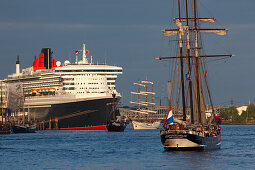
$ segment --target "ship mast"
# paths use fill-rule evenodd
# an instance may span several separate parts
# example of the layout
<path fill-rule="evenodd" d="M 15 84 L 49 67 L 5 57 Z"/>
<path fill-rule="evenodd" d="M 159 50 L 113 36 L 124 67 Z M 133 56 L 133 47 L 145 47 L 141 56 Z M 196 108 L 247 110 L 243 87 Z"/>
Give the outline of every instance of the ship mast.
<path fill-rule="evenodd" d="M 1 81 L 1 114 L 2 120 L 1 119 L 2 123 L 3 125 L 3 95 L 2 91 L 3 87 L 2 80 Z"/>
<path fill-rule="evenodd" d="M 197 107 L 198 119 L 198 123 L 201 123 L 202 119 L 201 114 L 201 98 L 200 93 L 201 95 L 200 84 L 200 69 L 199 62 L 198 45 L 198 38 L 197 25 L 196 4 L 196 0 L 194 0 L 194 31 L 195 37 L 194 35 L 195 39 L 195 63 L 196 85 L 197 89 L 196 87 L 197 99 Z"/>
<path fill-rule="evenodd" d="M 184 77 L 183 69 L 184 69 L 183 59 L 182 56 L 183 58 L 182 50 L 183 52 L 183 47 L 182 38 L 183 32 L 181 32 L 182 28 L 182 27 L 181 23 L 177 23 L 181 26 L 179 26 L 180 28 L 180 32 L 178 33 L 179 41 L 180 58 L 181 70 L 181 80 L 182 92 L 182 96 L 183 112 L 183 121 L 186 121 L 186 109 L 185 96 L 185 92 Z M 180 0 L 178 0 L 179 16 L 179 20 L 181 17 L 181 13 Z"/>
<path fill-rule="evenodd" d="M 88 64 L 88 62 L 86 54 L 86 46 L 87 45 L 83 44 L 83 49 L 82 53 L 83 51 L 82 58 L 83 59 L 82 62 L 84 64 Z"/>
<path fill-rule="evenodd" d="M 187 52 L 188 68 L 189 88 L 190 104 L 190 117 L 192 125 L 194 122 L 194 117 L 193 100 L 192 83 L 192 81 L 190 77 L 191 77 L 191 64 L 190 49 L 189 30 L 188 32 L 189 26 L 188 17 L 189 19 L 188 10 L 188 0 L 186 0 L 186 21 L 187 19 L 186 26 L 186 30 L 185 28 L 186 34 L 186 44 Z"/>

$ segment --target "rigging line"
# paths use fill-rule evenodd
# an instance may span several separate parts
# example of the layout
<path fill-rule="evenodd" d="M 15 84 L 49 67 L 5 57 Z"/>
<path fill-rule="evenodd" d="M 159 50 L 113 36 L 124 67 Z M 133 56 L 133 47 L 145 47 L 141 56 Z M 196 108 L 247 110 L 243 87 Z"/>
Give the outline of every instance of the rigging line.
<path fill-rule="evenodd" d="M 177 96 L 176 97 L 177 101 L 175 102 L 177 102 L 177 106 L 179 109 L 180 100 L 181 86 L 182 85 L 177 86 L 179 87 L 177 91 Z M 181 85 L 181 82 L 180 83 Z M 179 111 L 179 110 L 178 109 L 178 111 Z"/>
<path fill-rule="evenodd" d="M 199 1 L 199 4 L 203 7 L 199 9 L 205 9 L 206 12 L 209 13 L 210 16 L 214 16 L 213 12 L 211 12 L 211 10 L 205 5 L 204 5 L 202 1 Z M 224 27 L 222 23 L 217 19 L 216 25 L 219 25 L 220 27 Z"/>
<path fill-rule="evenodd" d="M 174 64 L 176 63 L 172 63 L 172 65 L 174 65 L 174 67 L 172 67 L 172 74 L 169 75 L 172 77 L 173 77 L 173 73 L 174 73 L 173 69 L 175 69 L 175 66 Z M 175 46 L 176 46 L 175 42 L 174 45 Z M 171 80 L 170 76 L 169 79 Z M 177 51 L 176 54 L 177 56 Z M 176 47 L 175 49 L 177 49 Z"/>
<path fill-rule="evenodd" d="M 182 98 L 183 114 L 183 120 L 186 121 L 186 108 L 185 104 L 186 106 L 185 99 L 185 86 L 184 82 L 185 84 L 184 77 L 184 71 L 183 73 L 184 69 L 182 68 L 184 68 L 183 55 L 183 45 L 182 47 L 183 42 L 182 38 L 182 34 L 180 32 L 177 34 L 179 38 L 179 53 L 180 59 L 181 75 L 181 83 L 182 89 L 181 87 L 182 93 Z M 178 0 L 179 17 L 180 20 L 181 16 L 181 11 L 182 11 L 181 9 L 182 7 L 180 3 L 180 0 Z"/>
<path fill-rule="evenodd" d="M 172 103 L 174 102 L 171 102 L 174 101 L 175 102 L 177 101 L 175 101 L 173 100 L 175 96 L 176 96 L 175 90 L 176 86 L 177 85 L 175 85 L 177 81 L 178 83 L 178 77 L 176 80 L 176 71 L 177 73 L 179 69 L 178 68 L 178 62 L 176 62 L 172 65 L 174 65 L 174 69 L 171 76 L 172 82 L 172 87 L 171 91 L 172 97 L 171 101 L 168 101 Z M 175 104 L 177 103 L 174 103 Z"/>
<path fill-rule="evenodd" d="M 171 77 L 174 78 L 175 76 L 177 71 L 178 74 L 179 72 L 179 68 L 178 70 L 179 62 L 177 61 L 180 61 L 176 59 L 176 62 L 174 64 L 174 73 L 173 71 Z M 176 55 L 178 55 L 178 48 L 176 48 Z M 174 79 L 174 80 L 175 80 L 176 79 Z M 178 80 L 178 79 L 177 78 L 177 80 Z M 175 81 L 174 82 L 175 84 Z"/>
<path fill-rule="evenodd" d="M 171 67 L 173 68 L 171 75 L 171 78 L 172 82 L 171 80 L 172 85 L 171 86 L 171 92 L 172 96 L 170 97 L 170 101 L 169 102 L 170 106 L 171 106 L 173 102 L 172 102 L 175 95 L 174 91 L 175 93 L 175 85 L 176 81 L 177 81 L 174 77 L 176 73 L 177 68 L 176 67 L 177 64 L 171 64 L 175 66 Z"/>
<path fill-rule="evenodd" d="M 214 59 L 210 60 L 208 60 L 203 63 L 209 63 L 218 61 L 225 60 L 225 61 L 228 60 L 229 57 L 223 57 L 225 58 L 220 58 L 216 59 L 212 60 Z"/>
<path fill-rule="evenodd" d="M 229 57 L 221 57 L 223 58 L 213 59 L 208 60 L 208 59 L 204 61 L 199 61 L 199 63 L 209 63 L 223 60 L 227 61 Z M 169 61 L 171 63 L 175 63 L 179 61 L 169 60 L 162 60 L 165 61 Z M 195 63 L 191 63 L 191 66 L 195 65 Z"/>
<path fill-rule="evenodd" d="M 177 105 L 179 106 L 179 99 L 180 91 L 179 87 L 180 89 L 179 83 L 180 85 L 180 78 L 179 74 L 180 76 L 179 62 L 180 61 L 176 59 L 178 62 L 176 62 L 176 70 L 177 74 L 176 72 L 173 78 L 175 78 L 176 82 L 175 81 L 176 85 L 176 89 L 177 87 L 176 91 L 176 95 L 175 98 L 176 96 L 176 101 L 178 104 Z"/>
<path fill-rule="evenodd" d="M 206 86 L 207 92 L 209 99 L 209 100 L 212 110 L 213 119 L 215 119 L 215 111 L 213 105 L 212 97 L 210 92 L 210 88 L 207 80 L 207 70 L 205 64 L 203 64 L 203 69 L 205 73 L 204 77 L 204 81 Z"/>

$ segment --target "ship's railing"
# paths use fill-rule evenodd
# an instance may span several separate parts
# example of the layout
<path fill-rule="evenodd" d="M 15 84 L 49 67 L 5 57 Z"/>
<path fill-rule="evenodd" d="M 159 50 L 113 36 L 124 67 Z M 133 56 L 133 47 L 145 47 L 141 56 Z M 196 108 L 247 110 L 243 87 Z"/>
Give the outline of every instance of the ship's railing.
<path fill-rule="evenodd" d="M 187 130 L 167 130 L 168 133 L 181 133 L 186 134 L 190 132 Z"/>

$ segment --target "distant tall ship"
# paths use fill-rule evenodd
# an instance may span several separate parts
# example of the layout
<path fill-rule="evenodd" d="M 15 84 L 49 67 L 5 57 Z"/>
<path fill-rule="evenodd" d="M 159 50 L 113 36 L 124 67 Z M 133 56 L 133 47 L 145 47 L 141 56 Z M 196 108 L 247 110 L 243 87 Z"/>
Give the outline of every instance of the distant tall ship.
<path fill-rule="evenodd" d="M 153 87 L 154 83 L 152 82 L 147 80 L 147 77 L 145 81 L 140 81 L 136 83 L 132 83 L 138 87 L 137 92 L 131 92 L 131 95 L 135 95 L 137 99 L 136 101 L 135 99 L 129 102 L 132 104 L 137 104 L 137 108 L 136 110 L 132 110 L 136 116 L 134 116 L 131 120 L 130 118 L 134 130 L 141 130 L 154 129 L 158 129 L 160 125 L 161 120 L 156 119 L 155 114 L 158 112 L 154 110 L 153 109 L 155 105 L 154 98 L 155 93 Z"/>
<path fill-rule="evenodd" d="M 109 116 L 108 118 L 106 127 L 109 132 L 123 132 L 125 130 L 126 126 L 126 125 L 120 114 L 120 112 L 118 108 L 118 103 L 116 101 L 115 94 L 112 94 L 113 98 L 113 99 L 112 103 L 107 103 L 112 106 L 112 110 L 111 108 Z"/>
<path fill-rule="evenodd" d="M 39 58 L 35 58 L 32 67 L 24 69 L 20 72 L 19 58 L 17 59 L 16 66 L 16 73 L 3 80 L 6 87 L 6 103 L 9 116 L 23 117 L 23 112 L 25 112 L 25 116 L 35 120 L 37 122 L 37 126 L 44 129 L 50 129 L 55 128 L 64 130 L 73 129 L 106 129 L 106 125 L 108 114 L 107 110 L 109 110 L 107 103 L 112 102 L 112 93 L 116 94 L 116 99 L 119 100 L 121 96 L 116 90 L 115 83 L 118 75 L 122 74 L 122 67 L 110 66 L 103 63 L 93 63 L 92 55 L 90 58 L 90 63 L 87 56 L 89 52 L 86 48 L 85 44 L 83 44 L 83 49 L 76 51 L 76 60 L 74 64 L 67 60 L 62 65 L 60 61 L 53 60 L 51 48 L 42 48 Z M 79 61 L 79 56 L 82 55 L 82 60 Z"/>
<path fill-rule="evenodd" d="M 166 36 L 172 36 L 176 35 L 177 41 L 177 56 L 169 57 L 159 57 L 160 60 L 167 59 L 171 59 L 171 94 L 169 103 L 170 107 L 169 113 L 160 132 L 161 140 L 165 150 L 173 151 L 194 150 L 192 151 L 205 150 L 210 150 L 219 149 L 221 145 L 221 129 L 216 121 L 215 114 L 211 94 L 208 83 L 206 65 L 208 58 L 217 57 L 230 57 L 233 55 L 208 55 L 204 54 L 204 49 L 202 48 L 201 33 L 214 33 L 220 35 L 224 35 L 228 32 L 224 29 L 209 29 L 201 28 L 202 22 L 215 23 L 215 18 L 200 18 L 198 15 L 197 0 L 191 1 L 184 1 L 176 0 L 178 8 L 178 17 L 172 21 L 176 24 L 177 28 L 164 30 L 163 33 Z M 206 102 L 208 102 L 212 110 L 212 115 L 207 119 L 205 115 L 206 109 Z M 183 117 L 181 120 L 174 117 L 174 113 L 182 113 Z M 172 109 L 174 105 L 175 110 Z"/>

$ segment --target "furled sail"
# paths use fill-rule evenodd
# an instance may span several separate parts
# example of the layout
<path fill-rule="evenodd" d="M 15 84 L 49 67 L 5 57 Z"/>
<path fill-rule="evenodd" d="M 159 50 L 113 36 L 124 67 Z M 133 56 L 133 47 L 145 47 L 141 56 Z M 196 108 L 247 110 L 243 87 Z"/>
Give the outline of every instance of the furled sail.
<path fill-rule="evenodd" d="M 210 23 L 215 23 L 216 21 L 216 19 L 214 18 L 196 18 L 197 21 L 205 22 Z M 176 22 L 184 22 L 191 21 L 195 21 L 195 18 L 187 18 L 189 19 L 185 18 L 176 18 L 176 20 L 175 18 L 173 22 L 175 23 Z"/>
<path fill-rule="evenodd" d="M 220 35 L 225 35 L 227 34 L 227 30 L 225 29 L 190 29 L 187 31 L 191 32 L 198 31 L 196 32 L 205 33 L 214 33 Z M 172 36 L 178 33 L 179 31 L 179 29 L 168 29 L 163 31 L 163 35 L 168 36 Z"/>
<path fill-rule="evenodd" d="M 198 32 L 205 33 L 214 33 L 220 35 L 226 35 L 227 34 L 227 30 L 225 29 L 197 29 Z"/>

